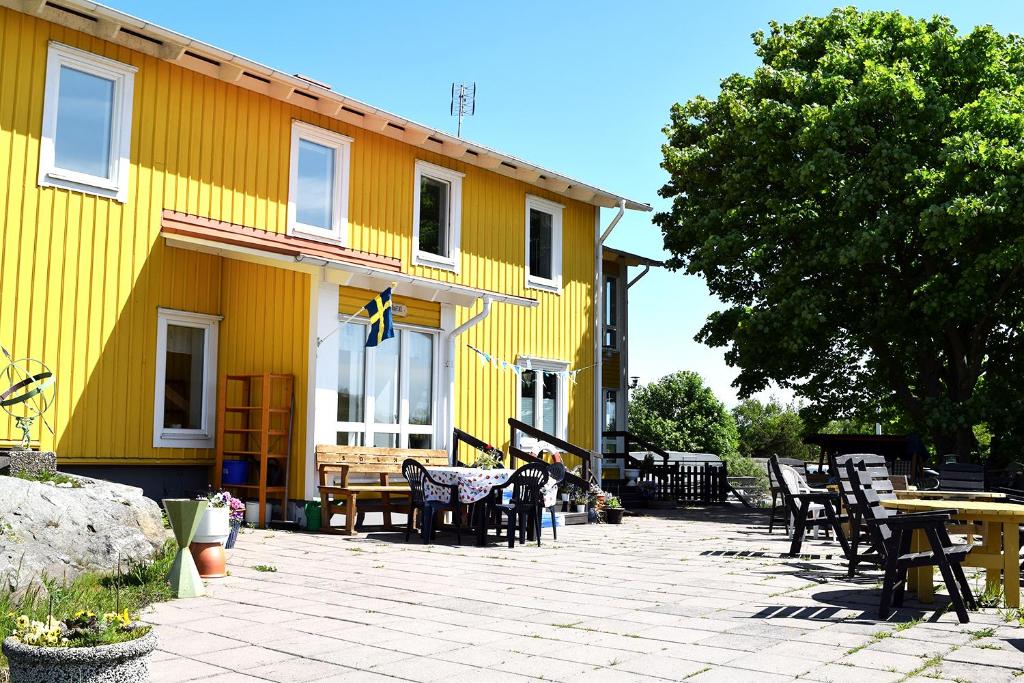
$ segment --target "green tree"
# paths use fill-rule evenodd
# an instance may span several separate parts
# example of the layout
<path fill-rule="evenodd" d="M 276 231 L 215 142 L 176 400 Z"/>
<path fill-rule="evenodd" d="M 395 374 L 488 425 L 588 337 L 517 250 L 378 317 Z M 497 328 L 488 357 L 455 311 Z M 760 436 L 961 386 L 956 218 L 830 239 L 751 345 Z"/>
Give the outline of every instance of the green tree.
<path fill-rule="evenodd" d="M 738 428 L 740 454 L 749 457 L 768 457 L 773 454 L 782 457 L 808 460 L 816 457 L 818 450 L 804 443 L 805 427 L 804 422 L 796 408 L 792 406 L 786 406 L 773 399 L 763 403 L 755 399 L 746 399 L 731 410 Z"/>
<path fill-rule="evenodd" d="M 704 383 L 700 375 L 690 371 L 681 371 L 669 375 L 635 390 L 631 397 L 628 422 L 630 431 L 637 436 L 667 450 L 716 454 L 724 458 L 733 457 L 738 451 L 738 435 L 735 421 L 724 405 Z"/>
<path fill-rule="evenodd" d="M 657 216 L 673 266 L 701 276 L 726 307 L 710 316 L 696 339 L 727 348 L 726 361 L 741 369 L 736 385 L 742 398 L 778 383 L 808 401 L 808 417 L 817 421 L 899 411 L 916 432 L 929 435 L 939 452 L 971 453 L 978 445 L 972 428 L 1000 410 L 1011 378 L 998 375 L 1024 355 L 1024 113 L 1024 40 L 983 26 L 961 35 L 946 17 L 919 20 L 894 12 L 862 12 L 847 7 L 753 34 L 760 65 L 752 75 L 733 74 L 723 80 L 717 98 L 696 97 L 672 108 L 663 165 L 671 177 L 660 193 L 673 201 L 670 210 Z M 1007 428 L 1022 430 L 1020 412 Z"/>

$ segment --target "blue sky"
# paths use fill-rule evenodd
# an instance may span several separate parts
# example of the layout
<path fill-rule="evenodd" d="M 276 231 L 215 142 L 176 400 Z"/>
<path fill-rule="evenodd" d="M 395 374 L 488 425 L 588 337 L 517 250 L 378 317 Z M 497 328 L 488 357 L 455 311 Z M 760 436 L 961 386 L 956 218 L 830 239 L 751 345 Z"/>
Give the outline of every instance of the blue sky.
<path fill-rule="evenodd" d="M 775 19 L 785 21 L 807 14 L 825 14 L 837 4 L 825 2 L 613 2 L 608 0 L 561 2 L 298 2 L 178 0 L 172 3 L 108 0 L 119 9 L 290 73 L 300 73 L 331 84 L 335 90 L 427 125 L 455 133 L 455 121 L 448 112 L 451 81 L 478 82 L 477 115 L 464 123 L 464 137 L 617 193 L 664 208 L 656 192 L 667 176 L 660 168 L 662 132 L 671 104 L 699 94 L 714 97 L 721 78 L 733 72 L 749 73 L 757 65 L 749 35 Z M 725 365 L 721 349 L 710 349 L 692 340 L 707 314 L 719 306 L 699 278 L 655 270 L 631 291 L 631 372 L 645 383 L 680 368 L 701 372 L 719 397 L 731 406 L 736 399 L 731 383 L 737 371 Z M 916 16 L 948 15 L 961 30 L 988 23 L 1003 32 L 1024 32 L 1024 2 L 976 0 L 969 2 L 858 2 L 861 9 L 897 9 Z M 629 212 L 612 235 L 610 245 L 654 257 L 664 256 L 660 233 L 650 222 L 651 214 Z M 604 210 L 604 223 L 613 212 Z"/>

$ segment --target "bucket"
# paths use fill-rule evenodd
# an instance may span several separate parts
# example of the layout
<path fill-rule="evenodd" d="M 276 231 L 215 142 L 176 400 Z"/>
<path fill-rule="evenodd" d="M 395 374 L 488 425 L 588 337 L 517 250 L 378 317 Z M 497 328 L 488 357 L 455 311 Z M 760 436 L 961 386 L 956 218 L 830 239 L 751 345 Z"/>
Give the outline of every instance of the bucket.
<path fill-rule="evenodd" d="M 305 528 L 310 531 L 318 531 L 321 527 L 321 502 L 315 501 L 307 501 L 304 506 L 305 520 Z"/>
<path fill-rule="evenodd" d="M 246 460 L 226 460 L 223 462 L 222 475 L 222 483 L 225 485 L 238 485 L 247 483 L 249 474 L 249 462 Z"/>
<path fill-rule="evenodd" d="M 245 502 L 245 523 L 253 525 L 257 525 L 259 520 L 259 503 L 255 501 Z M 265 517 L 264 526 L 270 523 L 272 509 L 272 505 L 268 503 L 265 508 Z"/>

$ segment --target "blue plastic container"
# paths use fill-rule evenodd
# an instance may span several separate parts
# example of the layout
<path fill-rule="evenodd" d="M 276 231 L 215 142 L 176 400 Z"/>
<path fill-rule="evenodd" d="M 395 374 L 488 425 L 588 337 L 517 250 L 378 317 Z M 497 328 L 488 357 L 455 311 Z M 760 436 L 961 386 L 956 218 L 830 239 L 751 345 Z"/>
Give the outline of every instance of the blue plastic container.
<path fill-rule="evenodd" d="M 249 462 L 246 460 L 227 460 L 223 461 L 222 478 L 223 485 L 236 485 L 248 483 L 249 467 Z"/>

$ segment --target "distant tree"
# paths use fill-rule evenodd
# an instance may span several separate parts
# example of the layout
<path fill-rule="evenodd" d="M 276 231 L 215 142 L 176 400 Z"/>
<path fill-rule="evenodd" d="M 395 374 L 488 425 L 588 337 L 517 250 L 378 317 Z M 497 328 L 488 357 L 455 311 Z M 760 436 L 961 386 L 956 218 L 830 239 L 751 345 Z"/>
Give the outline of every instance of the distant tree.
<path fill-rule="evenodd" d="M 724 405 L 704 383 L 700 375 L 690 371 L 681 371 L 666 376 L 653 383 L 640 387 L 633 392 L 630 403 L 628 424 L 630 432 L 667 450 L 716 454 L 723 457 L 731 457 L 738 453 L 738 435 L 735 421 Z"/>
<path fill-rule="evenodd" d="M 711 315 L 696 338 L 712 346 L 727 347 L 727 363 L 741 368 L 736 384 L 743 398 L 774 384 L 795 389 L 818 420 L 896 410 L 940 452 L 966 455 L 978 449 L 974 426 L 998 423 L 1006 434 L 993 430 L 993 444 L 1019 442 L 1024 426 L 1018 379 L 1012 374 L 1024 353 L 1024 39 L 982 25 L 963 35 L 946 18 L 916 19 L 897 13 L 842 8 L 822 17 L 806 17 L 753 35 L 760 64 L 752 75 L 733 74 L 723 80 L 716 100 L 698 96 L 672 109 L 662 164 L 671 177 L 660 193 L 673 201 L 671 209 L 657 216 L 673 266 L 701 276 L 726 308 Z"/>
<path fill-rule="evenodd" d="M 749 457 L 768 457 L 772 455 L 789 458 L 810 459 L 817 456 L 817 449 L 804 443 L 805 429 L 804 421 L 795 407 L 781 404 L 773 398 L 764 404 L 755 399 L 746 399 L 731 410 L 738 428 L 740 454 Z"/>

